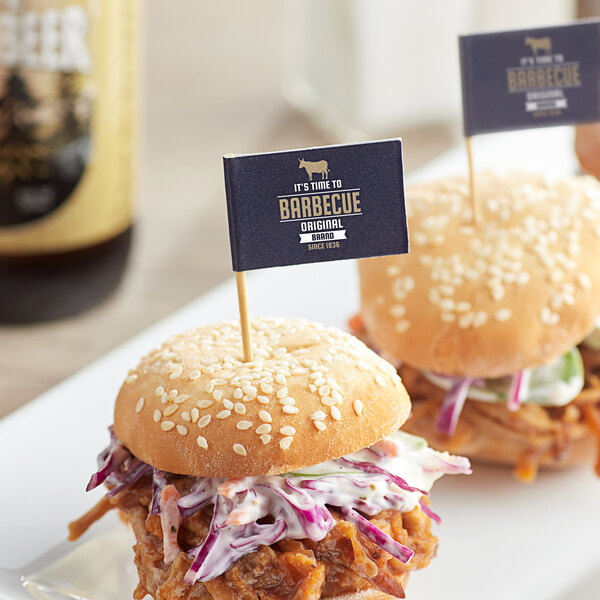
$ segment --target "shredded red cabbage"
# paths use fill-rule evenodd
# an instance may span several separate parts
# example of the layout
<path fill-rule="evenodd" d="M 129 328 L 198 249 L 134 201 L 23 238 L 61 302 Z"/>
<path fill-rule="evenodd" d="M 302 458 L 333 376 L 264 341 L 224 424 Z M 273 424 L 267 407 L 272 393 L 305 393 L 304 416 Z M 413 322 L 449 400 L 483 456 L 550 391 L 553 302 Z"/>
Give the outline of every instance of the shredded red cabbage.
<path fill-rule="evenodd" d="M 428 492 L 411 486 L 401 477 L 393 474 L 378 466 L 372 463 L 354 461 L 342 456 L 339 460 L 364 472 L 381 474 L 385 476 L 403 490 L 413 492 L 418 492 L 427 496 Z"/>
<path fill-rule="evenodd" d="M 448 435 L 453 435 L 456 429 L 458 420 L 468 394 L 468 390 L 472 382 L 472 378 L 457 378 L 454 382 L 446 394 L 438 415 L 436 426 L 437 430 Z"/>
<path fill-rule="evenodd" d="M 523 398 L 525 397 L 528 385 L 528 378 L 529 370 L 521 370 L 512 376 L 512 379 L 507 398 L 507 406 L 508 410 L 513 412 L 519 409 Z"/>
<path fill-rule="evenodd" d="M 438 524 L 442 523 L 441 522 L 441 518 L 435 513 L 430 509 L 426 502 L 422 499 L 419 500 L 419 501 L 421 508 L 425 514 L 433 520 Z"/>
<path fill-rule="evenodd" d="M 103 483 L 109 475 L 118 469 L 131 455 L 127 449 L 119 442 L 114 433 L 114 429 L 111 425 L 109 429 L 111 440 L 109 445 L 98 457 L 98 464 L 99 468 L 97 472 L 93 474 L 85 490 L 90 491 Z"/>
<path fill-rule="evenodd" d="M 406 563 L 415 555 L 413 551 L 397 542 L 390 536 L 385 533 L 368 520 L 351 508 L 345 507 L 340 507 L 339 509 L 342 515 L 356 526 L 358 530 L 374 543 L 402 562 Z"/>
<path fill-rule="evenodd" d="M 153 483 L 152 487 L 153 491 L 151 504 L 149 509 L 151 515 L 159 514 L 161 510 L 160 505 L 160 501 L 162 490 L 168 485 L 167 476 L 167 472 L 155 468 L 153 471 Z"/>

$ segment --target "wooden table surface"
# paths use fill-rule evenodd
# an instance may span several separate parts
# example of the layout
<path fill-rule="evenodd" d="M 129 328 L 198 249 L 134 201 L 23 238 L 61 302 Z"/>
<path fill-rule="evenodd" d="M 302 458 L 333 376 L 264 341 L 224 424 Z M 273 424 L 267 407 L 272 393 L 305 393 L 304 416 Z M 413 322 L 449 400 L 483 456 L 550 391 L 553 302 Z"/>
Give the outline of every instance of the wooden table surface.
<path fill-rule="evenodd" d="M 123 284 L 107 301 L 85 313 L 59 321 L 26 326 L 0 326 L 0 419 L 160 318 L 187 303 L 231 275 L 221 156 L 228 152 L 254 152 L 333 143 L 302 116 L 287 106 L 281 96 L 283 5 L 279 0 L 212 2 L 147 0 L 147 21 L 145 46 L 146 82 L 144 87 L 143 150 L 139 212 L 130 264 Z M 404 140 L 406 169 L 408 173 L 451 145 L 451 136 L 442 128 L 400 132 Z"/>

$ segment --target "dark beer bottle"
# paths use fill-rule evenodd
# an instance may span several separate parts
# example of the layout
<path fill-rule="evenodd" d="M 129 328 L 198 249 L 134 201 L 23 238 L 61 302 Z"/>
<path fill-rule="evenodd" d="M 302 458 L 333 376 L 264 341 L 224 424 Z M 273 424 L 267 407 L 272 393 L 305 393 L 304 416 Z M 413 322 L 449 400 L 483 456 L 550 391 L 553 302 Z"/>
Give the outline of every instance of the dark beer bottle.
<path fill-rule="evenodd" d="M 108 295 L 122 278 L 130 248 L 134 191 L 139 67 L 138 62 L 140 17 L 138 0 L 0 0 L 0 322 L 29 322 L 66 316 L 90 307 Z"/>

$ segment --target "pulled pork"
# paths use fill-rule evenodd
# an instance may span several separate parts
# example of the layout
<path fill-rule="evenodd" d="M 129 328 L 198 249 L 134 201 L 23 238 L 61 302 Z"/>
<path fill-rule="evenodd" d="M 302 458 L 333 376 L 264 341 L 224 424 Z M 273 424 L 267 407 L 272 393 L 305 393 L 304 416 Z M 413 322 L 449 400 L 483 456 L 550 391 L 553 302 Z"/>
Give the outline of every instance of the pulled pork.
<path fill-rule="evenodd" d="M 378 527 L 415 553 L 409 564 L 404 564 L 381 549 L 360 533 L 353 524 L 338 516 L 335 525 L 324 539 L 318 542 L 307 540 L 282 540 L 271 546 L 264 546 L 239 560 L 224 574 L 210 581 L 187 585 L 183 579 L 192 562 L 186 552 L 202 543 L 208 532 L 212 514 L 211 505 L 182 520 L 178 533 L 180 551 L 169 566 L 164 561 L 163 536 L 160 515 L 149 515 L 152 492 L 151 478 L 146 476 L 139 482 L 110 500 L 104 499 L 93 509 L 70 525 L 70 539 L 76 539 L 96 520 L 111 508 L 119 508 L 132 526 L 137 542 L 134 547 L 139 583 L 134 593 L 135 600 L 142 600 L 148 593 L 156 600 L 313 600 L 369 589 L 376 589 L 398 598 L 403 598 L 409 571 L 425 567 L 436 552 L 437 540 L 431 533 L 430 520 L 418 506 L 410 512 L 384 511 L 369 519 Z M 173 482 L 180 494 L 188 491 L 195 479 L 182 476 Z"/>

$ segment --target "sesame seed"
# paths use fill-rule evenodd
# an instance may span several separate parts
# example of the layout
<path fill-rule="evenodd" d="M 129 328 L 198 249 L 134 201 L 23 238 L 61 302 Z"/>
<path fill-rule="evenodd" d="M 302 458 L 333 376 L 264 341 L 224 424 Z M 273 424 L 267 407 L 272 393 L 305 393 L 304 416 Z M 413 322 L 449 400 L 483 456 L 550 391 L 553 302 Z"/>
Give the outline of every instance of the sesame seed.
<path fill-rule="evenodd" d="M 374 378 L 376 383 L 380 386 L 385 388 L 386 382 L 385 378 L 381 375 L 379 374 L 375 374 Z"/>
<path fill-rule="evenodd" d="M 266 383 L 261 383 L 260 386 L 261 391 L 265 394 L 272 394 L 273 392 L 273 388 L 270 384 Z"/>
<path fill-rule="evenodd" d="M 410 322 L 406 320 L 402 320 L 395 323 L 395 330 L 399 333 L 405 333 L 410 327 Z"/>
<path fill-rule="evenodd" d="M 162 404 L 166 404 L 168 400 L 168 395 L 165 393 L 163 393 L 161 397 L 161 402 Z"/>
<path fill-rule="evenodd" d="M 561 308 L 563 306 L 564 302 L 563 294 L 559 292 L 553 293 L 550 299 L 550 308 L 553 310 L 557 310 Z"/>
<path fill-rule="evenodd" d="M 136 380 L 138 376 L 134 373 L 135 374 L 130 374 L 126 379 L 126 383 L 131 383 Z"/>
<path fill-rule="evenodd" d="M 283 385 L 285 385 L 286 381 L 286 377 L 285 376 L 281 374 L 277 374 L 275 377 L 275 381 L 280 384 Z"/>
<path fill-rule="evenodd" d="M 310 418 L 313 420 L 322 420 L 326 418 L 326 414 L 323 411 L 319 410 L 311 414 Z"/>
<path fill-rule="evenodd" d="M 300 411 L 299 410 L 297 407 L 288 405 L 284 405 L 286 406 L 283 406 L 282 411 L 287 414 L 296 414 Z"/>
<path fill-rule="evenodd" d="M 397 318 L 401 318 L 405 316 L 406 312 L 406 307 L 402 305 L 393 305 L 390 309 L 390 313 L 393 317 Z"/>
<path fill-rule="evenodd" d="M 554 268 L 550 273 L 550 280 L 552 283 L 556 283 L 560 281 L 563 277 L 563 272 L 562 270 L 558 268 Z"/>
<path fill-rule="evenodd" d="M 441 310 L 446 311 L 446 312 L 454 310 L 455 306 L 455 302 L 451 299 L 449 298 L 445 298 L 440 301 L 439 305 Z"/>
<path fill-rule="evenodd" d="M 291 436 L 295 435 L 296 431 L 294 427 L 290 426 L 282 426 L 279 431 L 282 435 L 287 436 Z"/>
<path fill-rule="evenodd" d="M 242 388 L 242 390 L 246 398 L 249 400 L 255 399 L 257 395 L 257 391 L 256 387 L 252 386 L 246 386 Z"/>
<path fill-rule="evenodd" d="M 163 421 L 161 424 L 161 429 L 166 432 L 172 430 L 175 426 L 175 424 L 171 421 Z"/>
<path fill-rule="evenodd" d="M 210 423 L 211 419 L 211 415 L 203 415 L 198 421 L 198 426 L 199 428 L 203 428 L 207 426 Z"/>
<path fill-rule="evenodd" d="M 491 288 L 491 294 L 493 299 L 498 302 L 499 301 L 503 299 L 505 293 L 503 287 L 499 285 L 496 285 Z"/>
<path fill-rule="evenodd" d="M 336 407 L 338 406 L 333 406 L 330 408 L 331 416 L 336 420 L 341 420 L 342 416 L 340 410 Z"/>
<path fill-rule="evenodd" d="M 166 407 L 164 411 L 164 416 L 170 416 L 174 414 L 179 408 L 179 406 L 175 404 L 172 404 Z"/>
<path fill-rule="evenodd" d="M 258 402 L 264 405 L 269 404 L 270 400 L 267 396 L 259 395 L 261 396 L 257 396 L 257 398 Z"/>
<path fill-rule="evenodd" d="M 279 444 L 281 449 L 285 451 L 286 450 L 290 447 L 293 441 L 293 436 L 288 436 L 290 437 L 284 437 L 284 438 L 280 440 Z"/>
<path fill-rule="evenodd" d="M 210 407 L 213 403 L 213 401 L 211 400 L 204 399 L 198 401 L 197 404 L 198 407 L 204 409 Z"/>
<path fill-rule="evenodd" d="M 230 400 L 226 399 L 223 400 L 223 405 L 225 409 L 229 410 L 233 410 L 234 408 L 234 404 Z"/>
<path fill-rule="evenodd" d="M 181 417 L 183 420 L 187 422 L 191 422 L 191 417 L 189 413 L 187 412 L 182 412 Z"/>
<path fill-rule="evenodd" d="M 319 389 L 318 392 L 320 396 L 327 396 L 329 395 L 331 391 L 330 387 L 326 385 L 322 385 Z"/>
<path fill-rule="evenodd" d="M 247 454 L 247 452 L 245 448 L 242 444 L 236 443 L 237 444 L 233 444 L 233 450 L 236 454 L 244 456 L 248 455 Z"/>
<path fill-rule="evenodd" d="M 197 408 L 193 408 L 191 411 L 191 419 L 193 423 L 196 423 L 198 421 L 199 417 L 199 411 Z"/>
<path fill-rule="evenodd" d="M 438 304 L 441 300 L 441 295 L 438 289 L 434 287 L 433 287 L 429 289 L 428 297 L 430 302 L 434 304 Z"/>
<path fill-rule="evenodd" d="M 261 442 L 266 445 L 267 444 L 272 440 L 272 436 L 268 434 L 264 434 L 260 436 Z"/>
<path fill-rule="evenodd" d="M 332 406 L 336 404 L 336 402 L 332 397 L 326 396 L 328 397 L 322 397 L 321 399 L 321 403 L 326 406 Z"/>
<path fill-rule="evenodd" d="M 456 312 L 461 313 L 467 312 L 467 311 L 471 310 L 471 303 L 467 301 L 461 301 L 456 304 Z"/>
<path fill-rule="evenodd" d="M 486 323 L 488 319 L 488 314 L 484 311 L 478 311 L 475 315 L 474 319 L 473 320 L 473 328 L 477 328 L 481 326 Z"/>
<path fill-rule="evenodd" d="M 272 418 L 269 412 L 265 410 L 260 410 L 259 413 L 259 417 L 262 421 L 266 423 L 270 423 L 272 422 Z"/>
<path fill-rule="evenodd" d="M 214 399 L 217 401 L 219 401 L 223 398 L 223 394 L 222 390 L 216 389 L 218 390 L 214 390 L 212 394 Z"/>
<path fill-rule="evenodd" d="M 282 388 L 278 390 L 277 394 L 276 394 L 279 399 L 286 397 L 288 395 L 288 391 L 287 387 L 282 387 Z"/>
<path fill-rule="evenodd" d="M 549 325 L 556 325 L 560 321 L 560 317 L 558 313 L 552 312 L 550 308 L 546 306 L 542 308 L 540 315 L 541 320 L 544 324 Z"/>
<path fill-rule="evenodd" d="M 475 318 L 475 313 L 471 311 L 461 315 L 458 319 L 458 324 L 461 329 L 466 329 L 471 326 Z"/>
<path fill-rule="evenodd" d="M 204 389 L 205 392 L 211 394 L 214 390 L 214 386 L 215 388 L 213 381 L 209 381 L 206 385 Z"/>
<path fill-rule="evenodd" d="M 359 416 L 363 415 L 362 414 L 363 408 L 363 404 L 361 400 L 359 399 L 355 399 L 353 406 L 355 413 Z"/>
<path fill-rule="evenodd" d="M 178 390 L 176 389 L 172 389 L 168 394 L 168 400 L 169 400 L 173 401 L 178 395 Z"/>
<path fill-rule="evenodd" d="M 504 322 L 508 320 L 512 316 L 512 312 L 510 309 L 506 308 L 502 308 L 502 309 L 497 310 L 494 315 L 496 320 L 500 322 Z"/>
<path fill-rule="evenodd" d="M 174 379 L 178 377 L 182 374 L 183 370 L 183 366 L 182 365 L 178 365 L 170 374 L 169 377 L 170 379 Z"/>
<path fill-rule="evenodd" d="M 443 312 L 445 313 L 441 313 L 440 317 L 443 322 L 454 322 L 456 319 L 456 315 L 453 313 L 449 313 Z"/>
<path fill-rule="evenodd" d="M 267 434 L 265 433 L 270 433 L 272 427 L 271 425 L 267 423 L 263 423 L 256 429 L 256 433 L 260 435 Z"/>
<path fill-rule="evenodd" d="M 324 431 L 326 428 L 325 422 L 324 424 L 323 421 L 318 420 L 314 420 L 316 421 L 313 421 L 314 426 L 320 431 Z"/>
<path fill-rule="evenodd" d="M 340 404 L 343 402 L 343 398 L 341 394 L 336 390 L 334 390 L 331 395 L 333 400 L 337 403 Z"/>
<path fill-rule="evenodd" d="M 237 387 L 233 394 L 234 399 L 238 400 L 242 398 L 243 397 L 243 393 L 241 389 Z"/>
<path fill-rule="evenodd" d="M 592 283 L 590 277 L 585 273 L 579 273 L 577 277 L 577 280 L 580 285 L 583 289 L 587 290 L 591 289 L 592 285 Z"/>
<path fill-rule="evenodd" d="M 228 418 L 231 414 L 231 411 L 229 410 L 221 410 L 216 416 L 216 418 L 220 419 L 224 419 Z"/>
<path fill-rule="evenodd" d="M 282 405 L 294 405 L 295 403 L 295 399 L 291 397 L 287 397 L 279 400 L 279 403 Z"/>
<path fill-rule="evenodd" d="M 187 395 L 179 395 L 174 399 L 174 403 L 179 404 L 181 404 L 185 402 L 191 396 Z"/>
<path fill-rule="evenodd" d="M 155 388 L 155 395 L 157 396 L 161 396 L 165 391 L 163 387 L 161 386 L 159 386 Z"/>
<path fill-rule="evenodd" d="M 239 421 L 236 425 L 236 428 L 240 430 L 246 430 L 252 427 L 253 423 L 249 421 L 245 420 L 241 420 L 243 421 Z"/>
<path fill-rule="evenodd" d="M 181 425 L 177 425 L 177 427 L 176 428 L 178 433 L 183 436 L 188 434 L 188 430 L 185 426 Z"/>
<path fill-rule="evenodd" d="M 207 440 L 202 436 L 198 436 L 196 440 L 198 446 L 204 449 L 207 449 L 208 447 Z"/>
<path fill-rule="evenodd" d="M 144 404 L 144 399 L 142 396 L 138 401 L 135 408 L 136 413 L 140 413 L 143 408 Z"/>
<path fill-rule="evenodd" d="M 153 418 L 154 422 L 158 422 L 161 420 L 162 416 L 162 414 L 160 410 L 156 409 L 155 410 L 153 414 Z"/>
<path fill-rule="evenodd" d="M 234 409 L 236 413 L 242 415 L 246 414 L 246 408 L 244 404 L 238 402 L 234 405 Z"/>
<path fill-rule="evenodd" d="M 314 385 L 317 387 L 319 387 L 325 384 L 326 383 L 326 379 L 322 376 L 321 376 L 314 381 Z"/>

